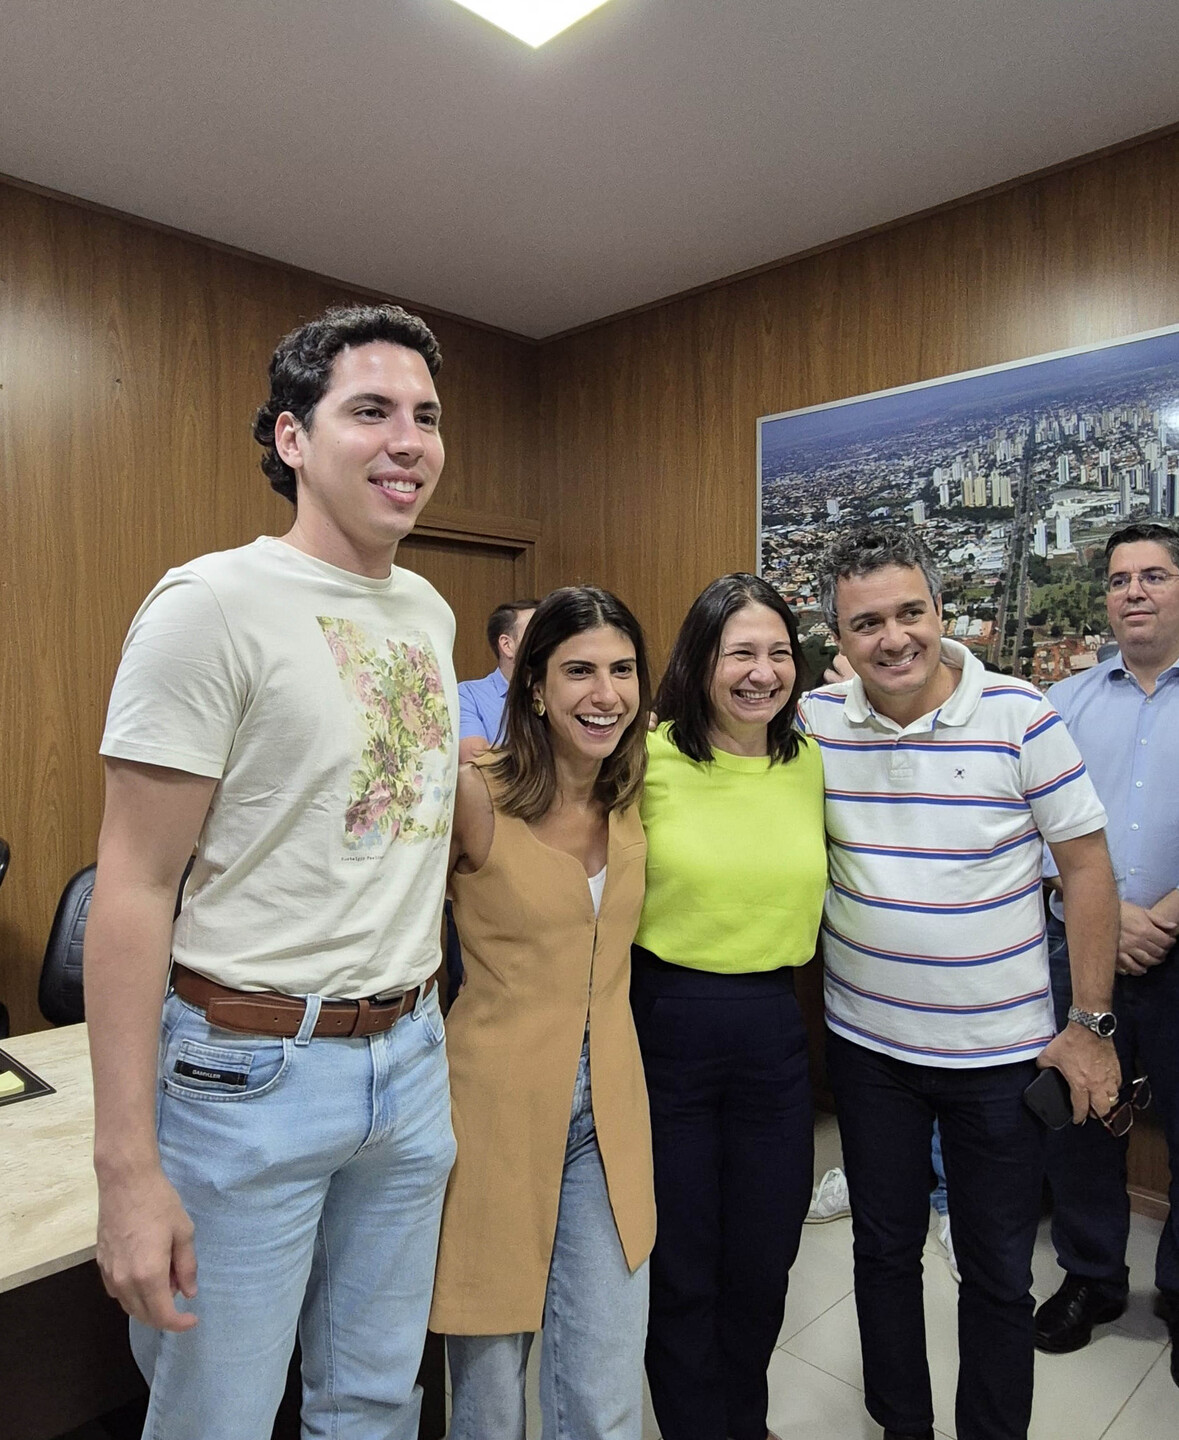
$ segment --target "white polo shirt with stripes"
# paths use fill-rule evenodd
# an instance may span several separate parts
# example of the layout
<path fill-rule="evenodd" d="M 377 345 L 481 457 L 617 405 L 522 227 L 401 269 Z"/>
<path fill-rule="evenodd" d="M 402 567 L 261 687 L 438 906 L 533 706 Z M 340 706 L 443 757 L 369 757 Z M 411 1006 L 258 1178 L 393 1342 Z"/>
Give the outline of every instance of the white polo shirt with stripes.
<path fill-rule="evenodd" d="M 965 647 L 944 639 L 941 658 L 962 674 L 955 691 L 942 707 L 904 727 L 872 710 L 859 677 L 809 693 L 800 704 L 800 718 L 820 746 L 824 764 L 830 879 L 822 930 L 827 1024 L 847 1040 L 912 1063 L 964 1068 L 1013 1062 L 1035 1056 L 1054 1036 L 1041 892 L 1041 841 L 1063 842 L 1104 828 L 1106 818 L 1079 753 L 1051 704 L 1028 682 L 989 672 Z"/>

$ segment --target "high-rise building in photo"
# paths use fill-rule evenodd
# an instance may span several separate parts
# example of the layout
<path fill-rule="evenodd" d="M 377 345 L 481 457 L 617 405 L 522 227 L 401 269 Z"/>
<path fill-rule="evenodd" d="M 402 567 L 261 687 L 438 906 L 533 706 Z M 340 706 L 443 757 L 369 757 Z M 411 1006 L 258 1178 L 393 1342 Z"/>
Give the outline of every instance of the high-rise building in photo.
<path fill-rule="evenodd" d="M 1069 516 L 1065 514 L 1058 512 L 1056 516 L 1055 528 L 1056 548 L 1057 552 L 1064 553 L 1072 550 L 1071 539 L 1071 528 Z"/>
<path fill-rule="evenodd" d="M 1160 516 L 1165 514 L 1167 475 L 1165 457 L 1160 465 L 1156 465 L 1150 474 L 1149 491 L 1150 498 L 1149 503 L 1151 516 Z"/>
<path fill-rule="evenodd" d="M 1045 558 L 1047 554 L 1047 528 L 1045 520 L 1041 518 L 1036 522 L 1033 541 L 1033 553 L 1040 558 Z"/>
<path fill-rule="evenodd" d="M 1119 476 L 1120 508 L 1120 517 L 1127 518 L 1131 513 L 1131 477 L 1129 471 L 1123 471 Z"/>
<path fill-rule="evenodd" d="M 1062 486 L 1068 486 L 1070 482 L 1070 473 L 1069 458 L 1067 453 L 1062 453 L 1058 458 L 1058 483 Z"/>

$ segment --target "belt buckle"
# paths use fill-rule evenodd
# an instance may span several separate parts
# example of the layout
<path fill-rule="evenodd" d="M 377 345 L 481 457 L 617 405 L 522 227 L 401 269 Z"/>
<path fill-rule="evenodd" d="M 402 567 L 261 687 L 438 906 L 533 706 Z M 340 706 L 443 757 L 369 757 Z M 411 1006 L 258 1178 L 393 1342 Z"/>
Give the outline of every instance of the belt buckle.
<path fill-rule="evenodd" d="M 369 1004 L 380 1005 L 386 1005 L 397 1000 L 403 999 L 405 995 L 410 992 L 404 989 L 399 991 L 390 990 L 376 993 L 369 997 Z"/>

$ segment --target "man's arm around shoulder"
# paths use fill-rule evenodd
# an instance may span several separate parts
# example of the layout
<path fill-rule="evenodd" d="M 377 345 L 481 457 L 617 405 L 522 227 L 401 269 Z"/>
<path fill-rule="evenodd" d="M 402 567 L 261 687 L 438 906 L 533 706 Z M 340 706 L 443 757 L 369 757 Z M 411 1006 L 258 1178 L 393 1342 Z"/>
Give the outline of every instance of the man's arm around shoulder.
<path fill-rule="evenodd" d="M 155 1126 L 159 1032 L 177 888 L 215 791 L 216 780 L 160 767 L 107 759 L 106 801 L 99 841 L 97 875 L 84 941 L 85 999 L 94 1082 L 95 1112 L 95 1167 L 99 1185 L 98 1262 L 107 1291 L 135 1318 L 159 1329 L 186 1330 L 197 1324 L 194 1316 L 178 1311 L 174 1298 L 177 1291 L 190 1298 L 197 1292 L 192 1224 L 160 1165 Z"/>

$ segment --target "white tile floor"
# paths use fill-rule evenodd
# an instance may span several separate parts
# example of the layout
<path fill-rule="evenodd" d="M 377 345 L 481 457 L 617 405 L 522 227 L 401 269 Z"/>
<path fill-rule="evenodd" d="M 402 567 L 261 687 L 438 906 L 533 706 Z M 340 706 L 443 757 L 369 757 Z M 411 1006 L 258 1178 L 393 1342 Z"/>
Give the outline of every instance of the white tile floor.
<path fill-rule="evenodd" d="M 1170 1376 L 1167 1328 L 1151 1312 L 1154 1252 L 1159 1230 L 1157 1223 L 1135 1215 L 1130 1242 L 1131 1306 L 1117 1324 L 1099 1327 L 1090 1346 L 1069 1356 L 1037 1355 L 1035 1400 L 1029 1440 L 1164 1440 L 1179 1436 L 1179 1393 Z M 805 1227 L 800 1254 L 792 1273 L 784 1326 L 769 1368 L 770 1426 L 784 1440 L 880 1440 L 881 1432 L 864 1411 L 858 1337 L 853 1296 L 850 1219 Z M 926 1252 L 926 1309 L 937 1435 L 953 1439 L 956 1372 L 956 1287 L 932 1228 Z M 1055 1292 L 1060 1276 L 1044 1222 L 1034 1262 L 1034 1293 L 1039 1300 Z M 833 1117 L 820 1116 L 816 1132 L 816 1177 L 839 1160 L 839 1136 Z M 530 1372 L 529 1437 L 540 1437 L 536 1363 L 539 1347 L 534 1347 Z M 648 1403 L 642 1440 L 658 1440 L 659 1433 Z"/>

